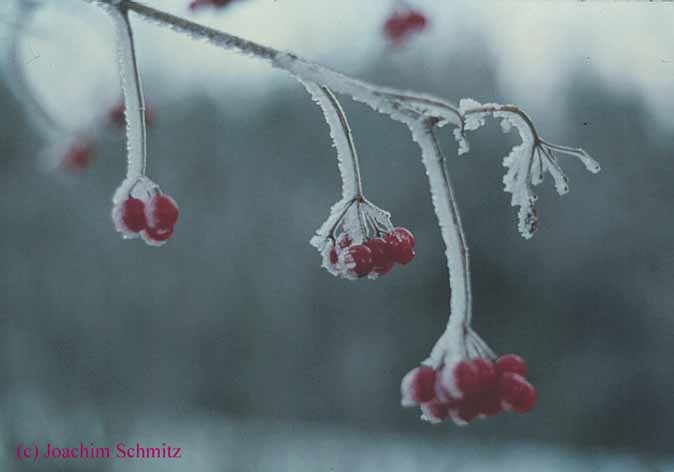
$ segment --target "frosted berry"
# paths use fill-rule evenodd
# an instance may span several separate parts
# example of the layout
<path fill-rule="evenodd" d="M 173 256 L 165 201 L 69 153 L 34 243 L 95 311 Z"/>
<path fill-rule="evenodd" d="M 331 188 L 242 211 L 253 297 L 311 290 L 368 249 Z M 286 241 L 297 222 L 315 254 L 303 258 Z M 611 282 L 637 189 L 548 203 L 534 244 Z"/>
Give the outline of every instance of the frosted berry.
<path fill-rule="evenodd" d="M 536 402 L 537 396 L 535 389 L 525 378 L 516 373 L 506 372 L 501 377 L 499 383 L 499 393 L 502 404 L 518 413 L 525 413 L 531 410 Z"/>
<path fill-rule="evenodd" d="M 121 215 L 122 221 L 128 231 L 136 233 L 141 231 L 146 228 L 147 224 L 144 201 L 131 197 L 125 201 L 122 206 Z"/>
<path fill-rule="evenodd" d="M 454 369 L 454 380 L 457 387 L 462 394 L 469 395 L 479 392 L 481 388 L 481 382 L 480 373 L 476 365 L 472 361 L 466 360 L 467 361 L 462 361 L 457 364 Z"/>
<path fill-rule="evenodd" d="M 345 250 L 345 261 L 350 270 L 358 277 L 362 277 L 368 274 L 372 268 L 372 252 L 366 245 L 354 245 Z"/>
<path fill-rule="evenodd" d="M 527 367 L 526 363 L 523 358 L 515 354 L 507 354 L 502 356 L 496 361 L 495 366 L 498 373 L 510 372 L 519 374 L 525 376 L 527 372 Z"/>
<path fill-rule="evenodd" d="M 415 256 L 414 248 L 415 242 L 415 238 L 409 230 L 401 227 L 398 227 L 386 234 L 384 238 L 389 248 L 390 254 L 393 260 L 398 263 L 404 265 L 410 262 Z"/>
<path fill-rule="evenodd" d="M 415 245 L 415 238 L 411 232 L 407 229 L 403 227 L 396 227 L 390 232 L 394 235 L 400 240 L 408 245 L 413 249 Z"/>
<path fill-rule="evenodd" d="M 152 216 L 151 226 L 161 229 L 172 229 L 179 217 L 179 210 L 174 199 L 164 194 L 160 194 L 153 197 L 150 203 L 151 214 Z"/>
<path fill-rule="evenodd" d="M 435 390 L 436 372 L 433 368 L 426 366 L 419 366 L 413 375 L 411 385 L 411 396 L 414 401 L 418 403 L 424 403 L 433 400 L 435 396 Z"/>
<path fill-rule="evenodd" d="M 394 262 L 391 256 L 389 247 L 385 240 L 381 238 L 374 238 L 363 243 L 372 251 L 372 272 L 381 275 L 388 273 L 392 269 Z"/>
<path fill-rule="evenodd" d="M 164 229 L 148 227 L 144 230 L 144 235 L 149 242 L 163 243 L 169 239 L 173 234 L 173 228 Z"/>

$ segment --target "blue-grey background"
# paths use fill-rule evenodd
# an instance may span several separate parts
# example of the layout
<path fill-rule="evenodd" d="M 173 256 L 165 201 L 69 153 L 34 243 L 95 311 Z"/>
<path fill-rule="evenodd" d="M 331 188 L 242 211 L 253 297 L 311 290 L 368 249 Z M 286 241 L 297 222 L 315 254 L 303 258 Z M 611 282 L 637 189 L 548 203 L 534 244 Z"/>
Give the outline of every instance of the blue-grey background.
<path fill-rule="evenodd" d="M 673 262 L 674 146 L 672 119 L 674 78 L 671 5 L 558 4 L 512 7 L 491 3 L 440 5 L 419 1 L 431 19 L 431 29 L 398 49 L 387 46 L 380 27 L 395 2 L 361 8 L 359 2 L 243 1 L 218 15 L 203 13 L 195 18 L 306 56 L 373 82 L 433 93 L 453 100 L 463 97 L 517 104 L 529 111 L 549 141 L 585 148 L 602 163 L 602 173 L 593 176 L 571 159 L 562 162 L 571 180 L 571 193 L 558 198 L 549 179 L 539 188 L 541 228 L 532 241 L 521 240 L 503 183 L 501 159 L 518 140 L 492 123 L 471 136 L 471 154 L 456 157 L 449 130 L 443 137 L 471 251 L 476 328 L 496 351 L 523 354 L 539 394 L 538 408 L 526 416 L 504 415 L 459 429 L 450 423 L 434 427 L 418 421 L 418 412 L 399 407 L 399 379 L 427 355 L 448 319 L 448 280 L 442 245 L 419 152 L 404 127 L 343 97 L 361 157 L 367 197 L 392 212 L 394 224 L 410 227 L 418 239 L 415 262 L 377 281 L 339 281 L 320 268 L 320 257 L 307 242 L 340 194 L 335 156 L 322 115 L 299 84 L 276 70 L 140 24 L 138 38 L 147 96 L 159 115 L 149 137 L 149 175 L 179 202 L 182 214 L 173 239 L 161 249 L 121 239 L 110 222 L 110 197 L 126 172 L 122 134 L 100 123 L 100 115 L 119 96 L 110 28 L 102 14 L 75 1 L 46 1 L 22 43 L 27 73 L 54 115 L 70 127 L 96 133 L 96 161 L 79 177 L 44 171 L 43 140 L 5 80 L 0 87 L 0 180 L 3 229 L 0 233 L 0 432 L 2 470 L 337 470 L 529 470 L 671 470 L 674 382 Z M 15 457 L 16 444 L 35 442 L 67 445 L 172 442 L 185 448 L 181 463 L 63 462 L 21 466 Z M 7 7 L 0 27 L 11 33 L 14 11 Z M 171 11 L 185 13 L 184 2 L 166 2 Z"/>

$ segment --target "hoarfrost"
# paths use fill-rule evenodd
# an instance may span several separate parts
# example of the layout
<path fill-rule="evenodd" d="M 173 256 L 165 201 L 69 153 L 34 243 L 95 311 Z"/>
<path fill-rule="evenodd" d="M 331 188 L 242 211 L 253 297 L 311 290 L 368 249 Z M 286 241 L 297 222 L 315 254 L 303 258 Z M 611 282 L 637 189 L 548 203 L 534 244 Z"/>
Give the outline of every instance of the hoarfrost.
<path fill-rule="evenodd" d="M 146 134 L 144 102 L 133 42 L 133 33 L 127 16 L 114 6 L 104 8 L 113 20 L 116 30 L 118 45 L 117 55 L 122 88 L 124 96 L 127 128 L 127 147 L 128 159 L 127 178 L 137 177 L 145 174 L 146 148 Z"/>
<path fill-rule="evenodd" d="M 321 108 L 330 129 L 330 135 L 337 152 L 339 170 L 342 180 L 342 193 L 343 199 L 352 198 L 358 193 L 360 185 L 360 178 L 357 166 L 357 156 L 350 128 L 340 103 L 328 88 L 315 83 L 301 81 L 314 100 Z"/>

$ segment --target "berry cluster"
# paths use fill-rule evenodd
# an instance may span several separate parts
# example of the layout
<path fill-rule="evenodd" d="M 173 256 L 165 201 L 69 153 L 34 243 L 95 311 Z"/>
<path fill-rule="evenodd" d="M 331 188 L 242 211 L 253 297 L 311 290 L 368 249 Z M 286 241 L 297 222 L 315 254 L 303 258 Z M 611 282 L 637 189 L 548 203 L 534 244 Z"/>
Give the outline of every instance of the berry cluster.
<path fill-rule="evenodd" d="M 537 397 L 535 389 L 525 378 L 527 368 L 524 359 L 514 354 L 507 354 L 499 358 L 494 362 L 485 358 L 479 358 L 459 361 L 448 368 L 444 366 L 437 370 L 425 365 L 415 368 L 406 375 L 401 384 L 403 406 L 421 406 L 422 418 L 433 423 L 441 422 L 450 417 L 456 424 L 464 425 L 478 417 L 494 416 L 504 411 L 513 411 L 517 413 L 526 413 L 533 408 Z"/>
<path fill-rule="evenodd" d="M 428 22 L 427 18 L 420 12 L 412 10 L 401 12 L 395 12 L 387 19 L 384 25 L 384 32 L 388 39 L 395 45 L 399 45 L 412 33 L 424 30 L 427 26 Z"/>
<path fill-rule="evenodd" d="M 376 278 L 386 274 L 391 271 L 395 263 L 406 265 L 414 258 L 414 253 L 415 238 L 410 231 L 402 227 L 397 227 L 382 235 L 365 240 L 362 244 L 353 244 L 353 238 L 344 231 L 329 248 L 329 262 L 332 268 L 332 272 L 345 278 L 359 278 L 363 277 Z"/>
<path fill-rule="evenodd" d="M 115 197 L 112 214 L 116 229 L 126 238 L 134 238 L 140 236 L 148 245 L 161 246 L 173 235 L 174 228 L 179 216 L 179 210 L 174 199 L 162 192 L 157 185 L 145 178 L 141 178 L 120 197 L 119 190 Z"/>

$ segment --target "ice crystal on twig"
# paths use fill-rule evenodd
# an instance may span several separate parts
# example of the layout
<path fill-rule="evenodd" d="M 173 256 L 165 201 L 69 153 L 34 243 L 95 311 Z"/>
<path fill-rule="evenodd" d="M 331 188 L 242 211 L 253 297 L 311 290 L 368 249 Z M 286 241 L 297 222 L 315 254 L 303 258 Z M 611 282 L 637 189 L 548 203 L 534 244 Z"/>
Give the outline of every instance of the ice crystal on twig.
<path fill-rule="evenodd" d="M 568 180 L 558 162 L 558 154 L 565 154 L 577 157 L 585 166 L 588 171 L 595 173 L 600 170 L 599 164 L 583 150 L 548 143 L 539 136 L 530 118 L 518 108 L 512 105 L 503 105 L 492 103 L 482 105 L 471 99 L 462 99 L 459 107 L 464 117 L 463 126 L 455 131 L 455 137 L 459 143 L 459 154 L 465 153 L 469 149 L 464 132 L 475 130 L 484 125 L 486 117 L 490 115 L 501 120 L 502 131 L 508 132 L 514 128 L 518 131 L 521 140 L 502 161 L 507 170 L 503 178 L 504 190 L 511 195 L 511 205 L 518 208 L 518 230 L 525 239 L 531 238 L 538 227 L 538 215 L 534 205 L 538 198 L 531 188 L 543 182 L 545 173 L 551 174 L 558 195 L 564 195 L 569 191 Z"/>

